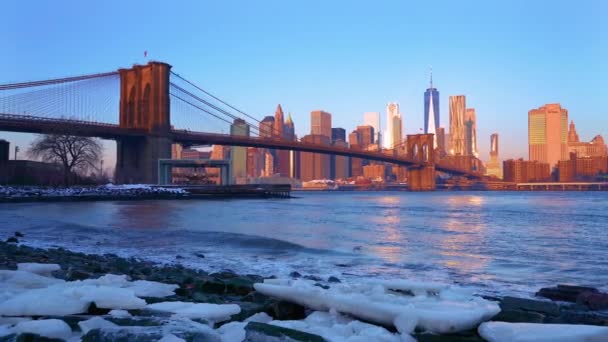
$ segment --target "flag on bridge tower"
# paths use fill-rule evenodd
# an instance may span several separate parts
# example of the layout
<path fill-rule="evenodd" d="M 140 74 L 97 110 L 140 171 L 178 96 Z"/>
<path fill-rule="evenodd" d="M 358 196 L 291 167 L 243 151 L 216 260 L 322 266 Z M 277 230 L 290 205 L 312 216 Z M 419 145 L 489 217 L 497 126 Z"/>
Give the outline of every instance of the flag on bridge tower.
<path fill-rule="evenodd" d="M 145 51 L 144 52 L 144 58 L 146 58 L 148 53 L 147 54 L 147 50 Z"/>

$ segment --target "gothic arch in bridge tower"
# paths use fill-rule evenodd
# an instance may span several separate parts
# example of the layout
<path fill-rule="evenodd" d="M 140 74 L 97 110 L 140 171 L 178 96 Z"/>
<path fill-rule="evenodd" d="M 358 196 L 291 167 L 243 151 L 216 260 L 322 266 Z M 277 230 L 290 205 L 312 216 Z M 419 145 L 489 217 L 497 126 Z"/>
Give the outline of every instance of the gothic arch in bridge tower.
<path fill-rule="evenodd" d="M 139 112 L 138 119 L 138 123 L 143 123 L 146 114 L 151 112 L 150 111 L 150 85 L 151 84 L 147 83 L 144 89 L 141 108 Z"/>
<path fill-rule="evenodd" d="M 434 135 L 432 134 L 418 134 L 414 135 L 407 135 L 407 140 L 406 144 L 408 157 L 415 161 L 424 163 L 424 165 L 408 167 L 408 185 L 410 190 L 415 191 L 429 191 L 435 189 L 435 174 L 433 141 Z"/>
<path fill-rule="evenodd" d="M 170 114 L 169 83 L 171 65 L 165 63 L 157 62 L 150 62 L 146 65 L 135 65 L 129 69 L 119 69 L 120 86 L 119 127 L 143 133 L 140 137 L 126 137 L 117 141 L 117 158 L 116 181 L 123 183 L 145 183 L 152 184 L 158 182 L 158 160 L 171 158 Z"/>
<path fill-rule="evenodd" d="M 130 128 L 135 126 L 135 118 L 136 114 L 135 110 L 136 104 L 136 90 L 135 86 L 132 86 L 129 95 L 127 107 L 126 122 L 126 126 Z"/>

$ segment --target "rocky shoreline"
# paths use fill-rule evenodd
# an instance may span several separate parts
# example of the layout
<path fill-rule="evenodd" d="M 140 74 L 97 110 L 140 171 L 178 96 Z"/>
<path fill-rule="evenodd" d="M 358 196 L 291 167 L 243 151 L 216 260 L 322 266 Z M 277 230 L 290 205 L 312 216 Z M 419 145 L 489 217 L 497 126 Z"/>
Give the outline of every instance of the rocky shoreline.
<path fill-rule="evenodd" d="M 190 303 L 205 303 L 221 305 L 237 304 L 240 308 L 239 313 L 231 315 L 229 319 L 210 325 L 220 331 L 225 326 L 226 330 L 233 325 L 243 324 L 245 333 L 245 341 L 326 341 L 322 336 L 299 330 L 268 324 L 268 320 L 283 321 L 303 320 L 313 312 L 309 307 L 261 294 L 253 285 L 264 281 L 263 277 L 252 274 L 237 274 L 229 270 L 213 273 L 182 267 L 178 257 L 173 265 L 160 265 L 134 258 L 125 259 L 112 254 L 98 255 L 89 255 L 58 248 L 46 250 L 19 245 L 20 233 L 16 233 L 8 242 L 0 242 L 0 270 L 17 270 L 20 263 L 57 264 L 60 268 L 52 272 L 53 277 L 68 282 L 88 281 L 109 275 L 126 275 L 131 282 L 142 281 L 176 284 L 174 291 L 164 298 L 142 297 L 148 305 L 161 302 Z M 500 313 L 492 318 L 493 321 L 608 326 L 608 315 L 603 311 L 605 296 L 594 288 L 560 286 L 555 288 L 541 290 L 539 294 L 549 294 L 562 301 L 558 302 L 542 299 L 537 300 L 509 297 L 485 298 L 499 303 Z M 167 326 L 167 313 L 145 309 L 128 310 L 124 316 L 112 314 L 113 310 L 99 307 L 92 303 L 86 312 L 60 316 L 34 316 L 39 320 L 60 320 L 68 324 L 73 331 L 82 331 L 82 341 L 160 341 Z M 410 333 L 417 341 L 484 341 L 476 328 L 447 334 L 431 334 L 417 330 Z M 189 330 L 173 330 L 176 340 L 197 341 L 231 341 L 231 335 L 219 335 L 199 329 Z M 21 320 L 0 316 L 0 341 L 46 341 L 53 340 L 30 333 L 2 335 L 2 327 Z M 127 334 L 121 330 L 119 335 L 96 328 L 84 331 L 82 322 L 90 322 L 94 317 L 121 327 L 131 327 Z M 315 287 L 327 289 L 342 282 L 337 278 L 321 279 L 312 275 L 304 275 L 294 272 L 291 276 L 295 279 L 306 279 Z M 397 336 L 400 329 L 390 326 L 377 327 Z M 192 319 L 191 324 L 210 324 L 204 319 Z M 252 317 L 264 317 L 264 319 L 254 319 L 246 320 Z M 579 303 L 568 303 L 563 300 L 575 301 Z"/>

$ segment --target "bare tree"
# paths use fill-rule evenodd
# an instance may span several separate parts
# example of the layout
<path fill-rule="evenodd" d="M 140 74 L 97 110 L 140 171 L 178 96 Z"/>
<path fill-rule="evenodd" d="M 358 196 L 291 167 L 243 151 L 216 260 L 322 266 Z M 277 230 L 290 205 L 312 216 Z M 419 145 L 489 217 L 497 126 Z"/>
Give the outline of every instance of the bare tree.
<path fill-rule="evenodd" d="M 94 167 L 100 158 L 102 153 L 102 147 L 98 140 L 94 138 L 64 135 L 40 135 L 31 143 L 28 153 L 31 157 L 48 162 L 59 163 L 63 168 L 65 186 L 69 185 L 71 175 L 78 172 L 85 172 L 90 167 Z"/>

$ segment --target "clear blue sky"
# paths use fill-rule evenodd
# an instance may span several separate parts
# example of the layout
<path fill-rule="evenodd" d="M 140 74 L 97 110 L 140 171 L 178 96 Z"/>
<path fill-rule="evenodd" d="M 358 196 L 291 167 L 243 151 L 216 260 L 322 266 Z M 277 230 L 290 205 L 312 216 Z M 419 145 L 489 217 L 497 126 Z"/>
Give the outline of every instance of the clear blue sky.
<path fill-rule="evenodd" d="M 151 59 L 169 62 L 180 73 L 233 104 L 259 117 L 273 113 L 277 103 L 292 113 L 299 136 L 309 132 L 310 110 L 323 109 L 332 113 L 334 126 L 351 130 L 361 122 L 364 111 L 379 111 L 384 119 L 386 102 L 399 101 L 403 113 L 405 133 L 417 133 L 423 122 L 423 93 L 428 84 L 428 67 L 433 66 L 435 84 L 441 94 L 441 125 L 448 127 L 448 95 L 466 94 L 468 107 L 477 108 L 478 138 L 482 159 L 487 159 L 490 133 L 499 132 L 502 158 L 527 157 L 527 111 L 547 103 L 559 102 L 568 109 L 582 139 L 588 140 L 598 133 L 608 138 L 608 1 L 554 1 L 300 1 L 50 1 L 5 0 L 0 12 L 2 47 L 0 55 L 0 83 L 109 71 L 144 62 L 143 51 L 147 50 Z M 27 136 L 0 132 L 0 137 L 26 144 Z"/>

